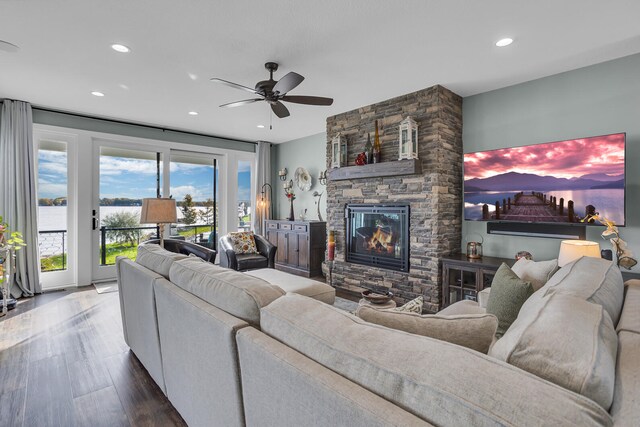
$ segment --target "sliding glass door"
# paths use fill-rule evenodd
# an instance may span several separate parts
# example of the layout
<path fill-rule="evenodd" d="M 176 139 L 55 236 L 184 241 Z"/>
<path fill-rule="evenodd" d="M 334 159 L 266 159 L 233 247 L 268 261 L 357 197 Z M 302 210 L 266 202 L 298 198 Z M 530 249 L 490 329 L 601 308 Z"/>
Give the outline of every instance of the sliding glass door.
<path fill-rule="evenodd" d="M 163 153 L 155 150 L 151 146 L 136 145 L 97 141 L 94 147 L 94 165 L 95 169 L 94 194 L 94 206 L 92 211 L 93 245 L 93 281 L 112 279 L 115 277 L 115 260 L 119 255 L 135 260 L 138 246 L 143 241 L 157 237 L 157 227 L 153 224 L 140 224 L 140 215 L 143 198 L 158 197 L 161 193 L 162 183 Z"/>
<path fill-rule="evenodd" d="M 38 242 L 40 257 L 41 283 L 44 290 L 65 287 L 76 283 L 76 223 L 75 219 L 76 189 L 74 183 L 75 171 L 75 136 L 61 133 L 53 132 L 35 131 L 34 136 L 37 164 L 38 222 Z"/>
<path fill-rule="evenodd" d="M 219 177 L 218 172 L 218 157 L 209 154 L 181 151 L 171 151 L 170 174 L 170 195 L 177 200 L 178 208 L 178 223 L 171 226 L 171 234 L 185 240 L 213 249 L 217 248 L 219 217 L 220 210 L 218 192 Z"/>

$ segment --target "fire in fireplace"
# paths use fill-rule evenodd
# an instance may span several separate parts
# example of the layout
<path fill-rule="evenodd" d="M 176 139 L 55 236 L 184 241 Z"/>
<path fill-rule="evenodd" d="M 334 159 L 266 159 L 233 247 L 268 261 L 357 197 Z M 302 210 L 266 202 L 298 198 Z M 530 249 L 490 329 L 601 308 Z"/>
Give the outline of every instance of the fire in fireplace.
<path fill-rule="evenodd" d="M 357 204 L 349 204 L 346 208 L 347 231 L 346 236 L 346 261 L 355 263 L 408 272 L 409 268 L 409 205 Z"/>

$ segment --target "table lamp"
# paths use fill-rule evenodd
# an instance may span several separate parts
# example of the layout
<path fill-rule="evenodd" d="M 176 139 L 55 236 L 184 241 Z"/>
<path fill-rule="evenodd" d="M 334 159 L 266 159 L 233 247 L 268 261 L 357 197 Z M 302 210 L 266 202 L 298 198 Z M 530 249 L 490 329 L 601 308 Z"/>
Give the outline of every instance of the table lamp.
<path fill-rule="evenodd" d="M 558 259 L 558 266 L 562 267 L 578 259 L 583 256 L 586 256 L 599 258 L 601 257 L 599 244 L 597 242 L 578 240 L 563 240 L 561 243 Z"/>
<path fill-rule="evenodd" d="M 175 199 L 169 198 L 145 198 L 143 199 L 140 223 L 143 224 L 157 224 L 159 230 L 160 246 L 164 248 L 164 241 L 163 237 L 164 233 L 164 223 L 177 223 L 177 218 L 176 203 Z"/>

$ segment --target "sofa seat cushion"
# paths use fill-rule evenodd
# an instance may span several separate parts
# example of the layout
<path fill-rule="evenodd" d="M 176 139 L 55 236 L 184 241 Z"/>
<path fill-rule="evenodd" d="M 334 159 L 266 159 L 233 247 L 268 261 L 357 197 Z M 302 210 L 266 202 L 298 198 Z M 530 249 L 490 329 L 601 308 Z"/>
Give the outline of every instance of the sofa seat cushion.
<path fill-rule="evenodd" d="M 538 304 L 530 304 L 523 307 L 517 319 L 503 337 L 492 346 L 489 355 L 518 367 L 531 373 L 591 399 L 607 410 L 612 404 L 617 348 L 617 336 L 610 317 L 600 305 L 594 304 L 573 296 L 556 293 L 543 297 Z"/>
<path fill-rule="evenodd" d="M 562 267 L 547 283 L 543 288 L 544 292 L 541 296 L 545 296 L 554 293 L 561 293 L 567 295 L 572 295 L 593 303 L 601 305 L 610 316 L 615 326 L 618 322 L 624 299 L 624 284 L 620 270 L 615 263 L 601 258 L 589 257 L 582 257 Z"/>
<path fill-rule="evenodd" d="M 379 309 L 366 305 L 358 307 L 356 315 L 365 321 L 414 334 L 430 337 L 455 344 L 475 350 L 485 354 L 487 353 L 492 342 L 499 322 L 496 317 L 490 314 L 448 315 L 422 315 L 410 312 L 399 312 L 392 310 Z"/>
<path fill-rule="evenodd" d="M 268 267 L 268 259 L 264 256 L 260 254 L 237 254 L 236 257 L 238 268 L 240 270 L 244 270 L 264 268 Z"/>
<path fill-rule="evenodd" d="M 517 318 L 520 309 L 527 299 L 532 295 L 534 291 L 531 283 L 521 279 L 503 262 L 498 269 L 493 279 L 490 294 L 486 309 L 487 312 L 496 316 L 499 322 L 495 337 L 500 338 Z"/>
<path fill-rule="evenodd" d="M 619 332 L 618 358 L 617 362 L 614 398 L 610 413 L 613 417 L 616 425 L 623 426 L 640 426 L 640 356 L 640 334 L 626 331 Z"/>
<path fill-rule="evenodd" d="M 610 415 L 598 405 L 589 399 L 540 379 L 520 369 L 472 350 L 445 342 L 368 323 L 348 313 L 312 299 L 288 293 L 261 310 L 262 331 L 320 364 L 427 421 L 435 425 L 485 426 L 510 425 L 550 425 L 559 426 L 612 425 Z"/>
<path fill-rule="evenodd" d="M 548 281 L 558 269 L 558 264 L 557 259 L 546 261 L 535 261 L 524 258 L 520 258 L 512 267 L 512 270 L 519 278 L 532 284 L 534 291 L 536 291 L 546 284 Z"/>
<path fill-rule="evenodd" d="M 312 298 L 333 305 L 335 301 L 335 289 L 329 285 L 318 281 L 284 272 L 270 268 L 264 268 L 245 272 L 244 274 L 259 278 L 277 286 L 288 293 L 294 293 Z"/>
<path fill-rule="evenodd" d="M 215 306 L 255 326 L 260 326 L 260 309 L 285 294 L 283 290 L 261 279 L 211 264 L 195 257 L 190 257 L 173 263 L 170 270 L 170 280 L 179 287 Z"/>
<path fill-rule="evenodd" d="M 635 279 L 625 282 L 625 298 L 623 307 L 617 327 L 617 332 L 628 331 L 640 334 L 640 280 Z"/>
<path fill-rule="evenodd" d="M 188 257 L 187 255 L 171 252 L 155 244 L 144 244 L 138 246 L 137 253 L 136 262 L 154 272 L 163 276 L 164 278 L 169 279 L 170 268 L 174 261 L 184 259 Z"/>

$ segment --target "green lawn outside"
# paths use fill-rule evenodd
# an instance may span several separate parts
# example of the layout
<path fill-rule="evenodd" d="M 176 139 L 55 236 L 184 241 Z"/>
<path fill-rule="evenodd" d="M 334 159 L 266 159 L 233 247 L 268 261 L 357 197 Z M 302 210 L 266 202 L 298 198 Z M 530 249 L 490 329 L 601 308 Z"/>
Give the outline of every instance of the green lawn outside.
<path fill-rule="evenodd" d="M 135 260 L 137 252 L 137 244 L 121 243 L 110 243 L 106 245 L 106 265 L 113 265 L 117 256 L 124 256 L 129 258 Z M 63 254 L 57 254 L 45 258 L 41 258 L 41 272 L 51 271 L 60 270 L 63 268 Z M 178 231 L 178 235 L 186 237 L 197 235 L 210 232 L 212 227 L 209 225 L 203 225 Z M 153 237 L 148 234 L 147 238 Z M 66 253 L 64 256 L 66 261 Z"/>
<path fill-rule="evenodd" d="M 117 256 L 125 256 L 133 260 L 135 260 L 137 253 L 137 244 L 132 245 L 130 244 L 112 243 L 106 245 L 106 264 L 111 265 L 115 264 L 115 260 Z M 61 270 L 63 267 L 63 254 L 58 254 L 45 258 L 41 258 L 41 271 L 45 272 L 48 271 Z M 66 262 L 66 253 L 64 256 Z"/>
<path fill-rule="evenodd" d="M 190 236 L 198 235 L 198 234 L 210 232 L 212 228 L 212 226 L 208 225 L 201 225 L 203 226 L 198 226 L 194 228 L 190 228 L 178 231 L 178 234 L 185 237 Z"/>

